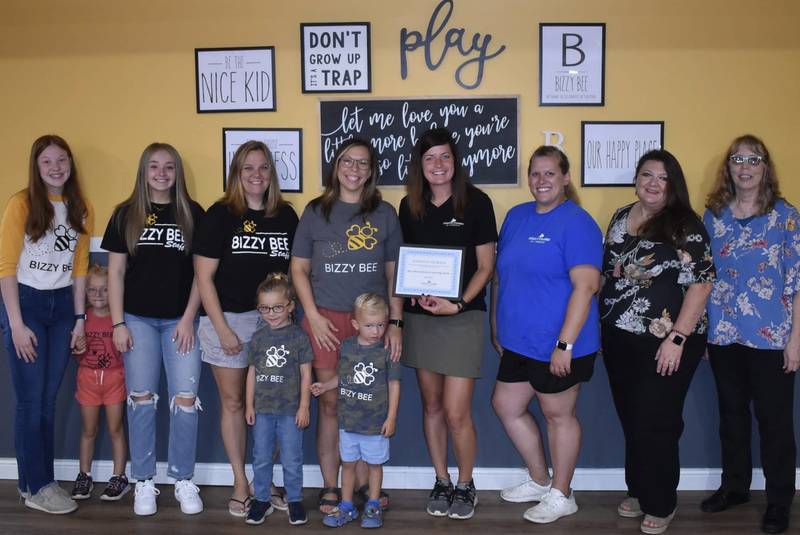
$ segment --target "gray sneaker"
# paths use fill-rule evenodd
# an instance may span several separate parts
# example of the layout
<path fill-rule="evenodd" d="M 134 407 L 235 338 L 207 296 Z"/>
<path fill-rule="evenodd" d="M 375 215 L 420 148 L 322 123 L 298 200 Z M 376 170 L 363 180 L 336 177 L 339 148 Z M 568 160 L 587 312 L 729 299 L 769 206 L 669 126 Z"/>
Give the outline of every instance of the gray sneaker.
<path fill-rule="evenodd" d="M 448 514 L 449 518 L 453 519 L 464 520 L 471 518 L 474 513 L 475 507 L 478 503 L 477 493 L 472 480 L 465 486 L 457 485 L 454 490 L 450 508 Z"/>
<path fill-rule="evenodd" d="M 453 492 L 453 484 L 448 480 L 444 480 L 437 478 L 434 487 L 430 493 L 426 511 L 433 516 L 447 516 L 449 511 Z"/>
<path fill-rule="evenodd" d="M 36 494 L 30 496 L 25 499 L 25 505 L 30 508 L 52 514 L 65 514 L 70 513 L 78 509 L 78 504 L 71 498 L 69 494 L 59 486 L 57 482 L 53 482 L 41 488 Z"/>

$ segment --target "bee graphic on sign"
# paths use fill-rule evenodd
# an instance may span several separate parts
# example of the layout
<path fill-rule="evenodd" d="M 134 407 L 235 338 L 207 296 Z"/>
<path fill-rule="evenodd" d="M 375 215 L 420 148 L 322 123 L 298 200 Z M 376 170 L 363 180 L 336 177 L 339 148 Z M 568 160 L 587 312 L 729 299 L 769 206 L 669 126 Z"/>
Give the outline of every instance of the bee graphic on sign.
<path fill-rule="evenodd" d="M 371 225 L 371 222 L 367 221 L 365 226 L 361 226 L 354 224 L 348 229 L 346 233 L 348 237 L 347 246 L 349 250 L 354 251 L 361 249 L 372 250 L 379 241 L 374 236 L 378 231 L 379 229 Z"/>
<path fill-rule="evenodd" d="M 77 232 L 73 229 L 62 224 L 56 227 L 54 231 L 55 237 L 54 250 L 60 252 L 68 250 L 73 251 L 75 250 L 75 243 L 77 240 Z"/>
<path fill-rule="evenodd" d="M 353 383 L 358 384 L 363 384 L 367 386 L 371 385 L 375 379 L 374 374 L 377 370 L 370 361 L 369 365 L 359 362 L 353 368 L 354 372 Z"/>

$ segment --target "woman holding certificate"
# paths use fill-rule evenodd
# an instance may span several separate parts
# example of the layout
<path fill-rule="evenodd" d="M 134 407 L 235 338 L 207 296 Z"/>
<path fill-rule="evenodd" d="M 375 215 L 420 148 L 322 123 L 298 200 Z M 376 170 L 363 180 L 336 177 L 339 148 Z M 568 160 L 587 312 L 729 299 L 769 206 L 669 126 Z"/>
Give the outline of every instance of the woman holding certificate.
<path fill-rule="evenodd" d="M 485 286 L 493 274 L 497 233 L 492 203 L 487 195 L 469 183 L 450 132 L 441 127 L 423 133 L 413 151 L 407 182 L 407 195 L 401 202 L 399 213 L 405 243 L 418 245 L 464 247 L 464 265 L 461 286 L 461 298 L 454 301 L 432 296 L 423 296 L 405 301 L 405 322 L 404 351 L 401 361 L 416 370 L 423 406 L 423 426 L 428 448 L 436 473 L 436 480 L 427 505 L 427 512 L 434 516 L 448 516 L 454 519 L 472 518 L 477 500 L 472 475 L 476 452 L 476 435 L 471 416 L 471 401 L 475 378 L 479 377 L 483 352 L 485 313 Z M 448 433 L 452 439 L 458 467 L 457 485 L 452 484 L 447 468 L 447 447 Z"/>
<path fill-rule="evenodd" d="M 570 485 L 580 449 L 581 428 L 576 415 L 576 404 L 581 384 L 592 377 L 596 352 L 601 348 L 597 300 L 603 251 L 601 231 L 590 215 L 577 204 L 577 195 L 570 181 L 568 158 L 557 147 L 543 146 L 534 151 L 528 167 L 528 184 L 535 201 L 519 205 L 510 210 L 501 229 L 497 250 L 497 269 L 493 284 L 491 316 L 492 340 L 501 358 L 492 404 L 505 429 L 527 466 L 531 479 L 501 492 L 502 499 L 512 502 L 539 502 L 524 513 L 524 518 L 534 523 L 549 523 L 578 510 Z M 527 407 L 534 397 L 538 400 L 546 421 L 553 469 L 551 481 L 538 424 Z"/>

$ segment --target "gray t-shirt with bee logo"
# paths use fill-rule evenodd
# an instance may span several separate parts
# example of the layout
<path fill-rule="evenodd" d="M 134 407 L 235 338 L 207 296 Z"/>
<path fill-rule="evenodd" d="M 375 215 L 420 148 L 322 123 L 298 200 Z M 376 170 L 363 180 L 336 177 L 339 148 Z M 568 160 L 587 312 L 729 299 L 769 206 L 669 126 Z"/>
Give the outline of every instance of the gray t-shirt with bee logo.
<path fill-rule="evenodd" d="M 298 410 L 300 395 L 300 365 L 311 362 L 313 358 L 312 348 L 305 332 L 298 326 L 292 324 L 278 329 L 272 329 L 269 325 L 265 325 L 254 333 L 248 347 L 249 364 L 255 366 L 254 406 L 257 413 L 294 416 Z"/>
<path fill-rule="evenodd" d="M 343 341 L 338 366 L 338 405 L 337 409 L 340 428 L 348 432 L 369 435 L 379 435 L 388 414 L 388 381 L 401 379 L 402 370 L 398 363 L 390 361 L 390 350 L 384 347 L 384 342 L 380 341 L 373 345 L 363 346 L 359 344 L 356 336 Z"/>
<path fill-rule="evenodd" d="M 351 311 L 356 297 L 364 292 L 373 292 L 387 299 L 387 279 L 385 271 L 385 262 L 396 261 L 402 240 L 402 234 L 397 213 L 391 205 L 382 201 L 374 211 L 368 214 L 356 215 L 361 205 L 335 201 L 328 221 L 322 216 L 319 206 L 308 205 L 301 217 L 293 242 L 292 256 L 311 260 L 310 278 L 316 306 L 340 312 Z"/>

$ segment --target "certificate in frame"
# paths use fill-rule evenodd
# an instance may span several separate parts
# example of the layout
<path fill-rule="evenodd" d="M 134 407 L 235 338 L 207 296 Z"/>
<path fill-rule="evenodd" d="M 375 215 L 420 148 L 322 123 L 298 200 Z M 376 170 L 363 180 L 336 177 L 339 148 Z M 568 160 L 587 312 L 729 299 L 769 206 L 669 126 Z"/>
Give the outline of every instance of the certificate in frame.
<path fill-rule="evenodd" d="M 427 295 L 456 300 L 461 298 L 461 282 L 463 277 L 464 263 L 464 248 L 459 247 L 410 245 L 402 245 L 400 249 L 396 265 L 393 296 L 406 297 L 418 297 L 422 295 Z"/>

